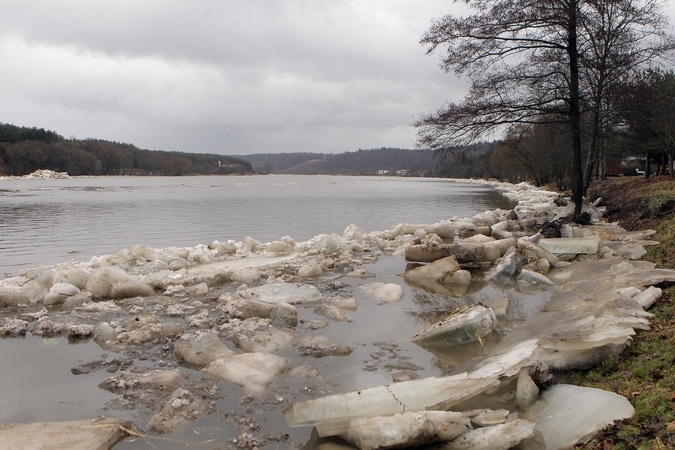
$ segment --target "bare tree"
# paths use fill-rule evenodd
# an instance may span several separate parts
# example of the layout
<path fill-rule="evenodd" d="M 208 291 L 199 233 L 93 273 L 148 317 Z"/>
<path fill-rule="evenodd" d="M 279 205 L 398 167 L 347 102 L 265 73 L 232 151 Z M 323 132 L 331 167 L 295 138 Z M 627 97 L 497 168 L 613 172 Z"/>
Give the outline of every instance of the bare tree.
<path fill-rule="evenodd" d="M 476 10 L 475 14 L 464 17 L 446 16 L 434 21 L 422 38 L 421 43 L 428 45 L 428 54 L 442 48 L 448 48 L 441 58 L 444 70 L 469 77 L 471 84 L 470 92 L 458 103 L 447 103 L 436 112 L 424 115 L 414 124 L 418 129 L 418 146 L 431 148 L 440 153 L 475 140 L 489 133 L 503 130 L 505 125 L 546 123 L 549 119 L 556 123 L 561 116 L 570 130 L 572 200 L 576 203 L 576 214 L 580 214 L 584 188 L 582 164 L 581 125 L 582 103 L 586 103 L 588 77 L 579 78 L 591 57 L 585 53 L 588 46 L 588 24 L 593 11 L 587 0 L 466 0 L 466 4 Z"/>
<path fill-rule="evenodd" d="M 668 21 L 661 11 L 661 2 L 657 0 L 585 0 L 583 13 L 580 22 L 584 42 L 580 47 L 583 83 L 587 90 L 585 106 L 591 116 L 590 143 L 584 170 L 584 194 L 588 189 L 595 165 L 601 164 L 603 133 L 614 116 L 609 105 L 606 90 L 611 86 L 619 84 L 629 76 L 653 64 L 674 49 L 673 38 L 664 31 Z"/>

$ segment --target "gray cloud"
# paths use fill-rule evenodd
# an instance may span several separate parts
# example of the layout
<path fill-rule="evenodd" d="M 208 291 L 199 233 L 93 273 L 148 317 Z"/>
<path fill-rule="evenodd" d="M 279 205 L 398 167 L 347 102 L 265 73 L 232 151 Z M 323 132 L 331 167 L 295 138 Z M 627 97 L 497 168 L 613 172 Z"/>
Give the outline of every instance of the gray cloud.
<path fill-rule="evenodd" d="M 414 147 L 415 131 L 409 125 L 420 112 L 432 110 L 448 99 L 457 99 L 465 90 L 464 82 L 441 72 L 436 56 L 426 56 L 418 40 L 432 19 L 462 6 L 443 0 L 414 1 L 406 0 L 144 0 L 99 1 L 95 0 L 33 1 L 12 0 L 5 2 L 0 20 L 0 97 L 0 122 L 48 128 L 67 136 L 92 137 L 129 142 L 143 148 L 235 154 L 302 151 L 337 152 L 384 146 Z"/>

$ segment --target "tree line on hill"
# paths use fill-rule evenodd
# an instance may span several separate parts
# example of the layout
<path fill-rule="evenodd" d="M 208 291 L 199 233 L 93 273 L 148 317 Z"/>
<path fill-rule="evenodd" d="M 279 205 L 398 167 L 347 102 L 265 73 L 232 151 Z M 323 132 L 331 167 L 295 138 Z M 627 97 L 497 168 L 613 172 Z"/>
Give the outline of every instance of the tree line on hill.
<path fill-rule="evenodd" d="M 25 175 L 40 169 L 48 169 L 60 172 L 67 172 L 71 175 L 177 175 L 245 174 L 254 172 L 250 162 L 237 157 L 211 154 L 144 150 L 129 144 L 96 139 L 66 139 L 55 132 L 34 127 L 30 128 L 0 123 L 0 175 L 19 176 Z"/>

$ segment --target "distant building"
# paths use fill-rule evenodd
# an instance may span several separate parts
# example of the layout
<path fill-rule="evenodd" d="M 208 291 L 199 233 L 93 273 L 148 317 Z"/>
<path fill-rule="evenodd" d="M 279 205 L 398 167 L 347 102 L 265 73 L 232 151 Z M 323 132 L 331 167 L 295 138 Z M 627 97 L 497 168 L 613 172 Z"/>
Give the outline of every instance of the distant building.
<path fill-rule="evenodd" d="M 403 176 L 407 176 L 409 174 L 408 171 L 409 170 L 403 169 L 397 171 L 397 174 Z"/>
<path fill-rule="evenodd" d="M 389 170 L 378 170 L 378 174 L 381 175 L 385 175 L 389 174 Z"/>

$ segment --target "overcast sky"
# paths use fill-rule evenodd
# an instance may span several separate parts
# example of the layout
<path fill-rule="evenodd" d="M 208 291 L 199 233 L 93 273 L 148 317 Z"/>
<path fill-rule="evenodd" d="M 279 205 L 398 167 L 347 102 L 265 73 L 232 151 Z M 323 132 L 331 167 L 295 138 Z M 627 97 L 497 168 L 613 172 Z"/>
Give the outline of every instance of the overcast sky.
<path fill-rule="evenodd" d="M 427 56 L 418 41 L 432 19 L 457 10 L 458 5 L 448 0 L 66 0 L 4 0 L 0 17 L 0 122 L 54 130 L 65 137 L 96 138 L 132 143 L 141 148 L 231 154 L 307 151 L 337 153 L 384 146 L 414 148 L 415 130 L 409 125 L 420 113 L 431 111 L 447 100 L 457 100 L 465 91 L 465 83 L 439 69 L 437 55 Z"/>

